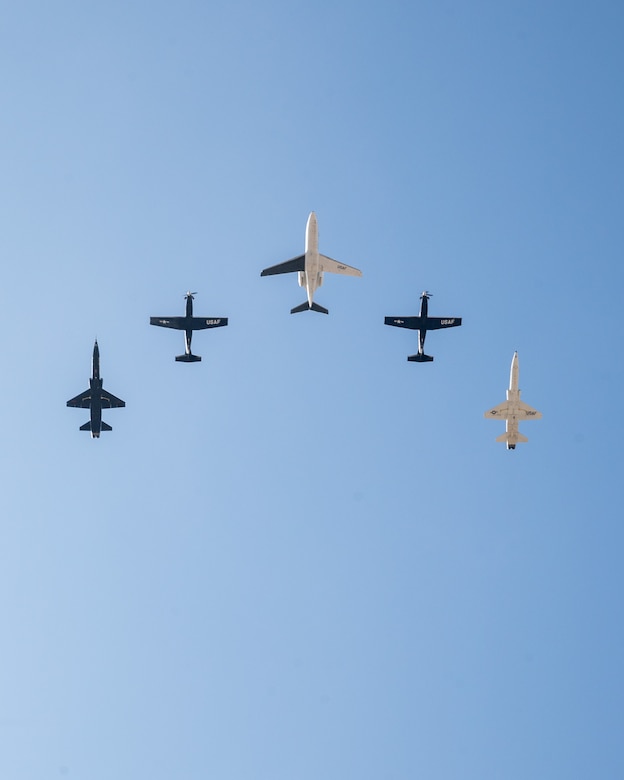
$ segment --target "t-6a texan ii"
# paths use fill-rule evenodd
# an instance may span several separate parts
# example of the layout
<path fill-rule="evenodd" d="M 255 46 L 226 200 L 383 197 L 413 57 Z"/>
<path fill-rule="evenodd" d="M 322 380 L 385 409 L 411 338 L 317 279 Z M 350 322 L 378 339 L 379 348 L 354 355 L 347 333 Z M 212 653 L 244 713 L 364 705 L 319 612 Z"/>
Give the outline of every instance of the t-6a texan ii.
<path fill-rule="evenodd" d="M 485 412 L 484 416 L 489 419 L 506 419 L 506 432 L 496 439 L 497 442 L 506 442 L 508 450 L 515 449 L 517 442 L 527 443 L 528 438 L 519 433 L 519 421 L 540 419 L 543 414 L 520 400 L 520 391 L 518 387 L 519 374 L 518 355 L 516 350 L 512 359 L 510 377 L 510 384 L 507 393 L 507 400 L 495 407 Z"/>
<path fill-rule="evenodd" d="M 307 295 L 307 301 L 291 309 L 291 313 L 296 313 L 307 310 L 328 314 L 328 310 L 313 301 L 314 292 L 323 284 L 323 276 L 325 272 L 362 277 L 362 271 L 338 262 L 318 252 L 318 227 L 315 213 L 311 212 L 307 221 L 305 239 L 305 250 L 304 254 L 282 263 L 265 269 L 261 272 L 261 276 L 297 272 L 299 286 L 305 287 Z"/>
<path fill-rule="evenodd" d="M 383 324 L 405 328 L 419 331 L 419 346 L 418 353 L 414 355 L 408 356 L 407 360 L 414 362 L 428 362 L 433 361 L 434 357 L 424 354 L 424 345 L 427 331 L 458 326 L 462 325 L 462 318 L 452 318 L 428 317 L 428 301 L 432 294 L 425 291 L 421 296 L 421 304 L 419 316 L 402 317 L 385 317 Z"/>
<path fill-rule="evenodd" d="M 125 407 L 125 402 L 103 389 L 103 381 L 100 377 L 99 368 L 99 347 L 96 339 L 94 346 L 92 361 L 92 376 L 90 380 L 90 388 L 67 402 L 67 407 L 90 408 L 90 420 L 81 426 L 79 430 L 91 432 L 91 438 L 99 438 L 101 431 L 111 431 L 112 427 L 102 420 L 102 409 Z"/>
<path fill-rule="evenodd" d="M 206 329 L 220 327 L 228 325 L 228 318 L 220 318 L 214 317 L 210 318 L 193 316 L 193 302 L 195 293 L 188 291 L 185 296 L 186 300 L 186 316 L 172 317 L 167 318 L 159 317 L 150 317 L 150 324 L 152 325 L 176 329 L 185 331 L 185 354 L 181 355 L 175 357 L 175 361 L 188 363 L 201 361 L 201 357 L 197 355 L 192 354 L 191 349 L 192 334 L 194 330 Z"/>

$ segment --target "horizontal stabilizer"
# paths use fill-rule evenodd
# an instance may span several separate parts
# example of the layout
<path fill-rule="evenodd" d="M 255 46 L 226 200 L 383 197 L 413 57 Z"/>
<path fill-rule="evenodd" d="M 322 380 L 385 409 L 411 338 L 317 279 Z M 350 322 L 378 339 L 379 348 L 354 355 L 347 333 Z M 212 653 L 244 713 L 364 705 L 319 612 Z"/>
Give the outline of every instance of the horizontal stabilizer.
<path fill-rule="evenodd" d="M 200 356 L 192 354 L 184 354 L 175 357 L 175 362 L 184 362 L 188 363 L 195 362 L 200 362 L 202 358 Z"/>
<path fill-rule="evenodd" d="M 302 304 L 298 306 L 291 309 L 291 313 L 298 313 L 304 311 L 310 310 L 325 314 L 328 314 L 328 309 L 325 308 L 314 302 L 310 305 L 307 301 Z"/>
<path fill-rule="evenodd" d="M 103 421 L 101 421 L 101 431 L 112 431 L 112 427 L 108 424 Z"/>
<path fill-rule="evenodd" d="M 512 444 L 519 443 L 524 443 L 528 442 L 528 438 L 519 432 L 510 434 L 506 432 L 496 438 L 497 442 Z"/>
<path fill-rule="evenodd" d="M 89 420 L 88 422 L 81 426 L 80 425 L 80 430 L 83 431 L 91 431 L 91 423 Z"/>
<path fill-rule="evenodd" d="M 275 275 L 279 274 L 288 273 L 305 270 L 305 255 L 301 255 L 290 260 L 265 269 L 261 272 L 261 276 Z"/>
<path fill-rule="evenodd" d="M 433 356 L 429 356 L 423 353 L 419 353 L 415 355 L 408 356 L 407 360 L 411 362 L 431 362 L 434 360 Z"/>

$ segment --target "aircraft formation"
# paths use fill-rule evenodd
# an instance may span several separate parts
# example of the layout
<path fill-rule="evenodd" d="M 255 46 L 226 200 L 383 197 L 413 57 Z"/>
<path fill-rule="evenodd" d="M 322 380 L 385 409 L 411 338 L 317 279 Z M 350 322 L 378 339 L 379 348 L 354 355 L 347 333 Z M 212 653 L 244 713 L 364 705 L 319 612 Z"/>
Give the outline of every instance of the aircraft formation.
<path fill-rule="evenodd" d="M 317 289 L 323 285 L 324 272 L 360 277 L 363 273 L 358 269 L 339 262 L 318 252 L 318 225 L 315 213 L 311 211 L 306 225 L 304 254 L 262 270 L 261 277 L 287 273 L 298 273 L 298 285 L 306 289 L 306 301 L 290 310 L 292 314 L 304 311 L 314 311 L 328 315 L 328 310 L 313 300 Z M 529 441 L 518 430 L 520 420 L 540 419 L 542 414 L 520 400 L 518 355 L 517 350 L 512 358 L 510 380 L 506 401 L 485 412 L 484 416 L 489 419 L 506 420 L 506 431 L 495 440 L 506 443 L 508 451 L 515 449 L 517 443 Z M 99 371 L 99 349 L 97 339 L 93 347 L 92 368 L 89 390 L 67 401 L 67 407 L 90 408 L 90 421 L 80 426 L 80 430 L 90 431 L 92 438 L 99 438 L 101 431 L 111 431 L 112 427 L 102 420 L 102 409 L 120 408 L 125 406 L 125 402 L 103 389 L 103 383 Z M 418 352 L 406 359 L 411 362 L 431 362 L 435 358 L 423 352 L 427 331 L 462 326 L 462 317 L 429 317 L 428 305 L 431 294 L 425 290 L 420 297 L 420 311 L 418 315 L 397 317 L 384 317 L 384 324 L 418 331 Z M 185 296 L 186 302 L 186 316 L 150 317 L 150 325 L 185 331 L 185 353 L 174 358 L 176 362 L 192 363 L 201 361 L 201 356 L 192 353 L 191 344 L 193 331 L 228 326 L 228 317 L 198 317 L 193 315 L 193 304 L 195 293 L 188 291 Z"/>

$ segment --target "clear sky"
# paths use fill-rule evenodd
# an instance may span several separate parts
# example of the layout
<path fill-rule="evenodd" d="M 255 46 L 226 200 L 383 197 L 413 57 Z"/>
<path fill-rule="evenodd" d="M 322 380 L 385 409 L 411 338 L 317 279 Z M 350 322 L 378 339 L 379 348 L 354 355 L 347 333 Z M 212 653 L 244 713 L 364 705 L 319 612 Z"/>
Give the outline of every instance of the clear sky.
<path fill-rule="evenodd" d="M 624 776 L 622 587 L 622 356 L 623 8 L 617 2 L 275 2 L 92 2 L 27 0 L 4 7 L 0 29 L 1 392 L 0 431 L 0 777 L 9 779 L 224 780 L 525 780 L 529 778 L 619 778 Z M 303 252 L 305 222 L 313 209 L 318 215 L 321 251 L 363 271 L 362 279 L 328 275 L 316 298 L 331 314 L 288 313 L 306 298 L 293 275 L 260 279 L 260 270 Z M 483 418 L 484 410 L 504 400 L 513 350 L 519 351 L 522 398 L 544 414 L 521 428 L 530 441 L 511 452 L 495 442 L 504 426 Z M 128 404 L 103 416 L 115 429 L 94 441 L 78 428 L 89 415 L 64 404 L 88 386 L 92 345 L 98 337 L 104 386 Z M 409 364 L 417 334 L 383 325 L 384 315 L 415 315 L 424 289 L 431 290 L 430 314 L 463 317 L 463 327 L 427 336 L 431 364 Z M 230 317 L 230 327 L 195 334 L 193 346 L 202 363 L 181 365 L 182 334 L 149 326 L 149 316 L 182 315 L 186 289 L 197 290 L 196 314 Z"/>

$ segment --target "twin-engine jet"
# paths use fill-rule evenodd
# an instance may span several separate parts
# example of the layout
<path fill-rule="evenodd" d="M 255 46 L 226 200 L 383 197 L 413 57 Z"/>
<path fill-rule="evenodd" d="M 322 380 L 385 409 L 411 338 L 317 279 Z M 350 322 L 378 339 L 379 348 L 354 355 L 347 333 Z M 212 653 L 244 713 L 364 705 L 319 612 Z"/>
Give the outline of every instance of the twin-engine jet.
<path fill-rule="evenodd" d="M 434 357 L 424 354 L 424 345 L 427 331 L 452 327 L 461 326 L 462 322 L 461 318 L 450 318 L 428 317 L 428 301 L 431 296 L 426 290 L 421 296 L 421 304 L 419 316 L 404 317 L 385 317 L 383 324 L 400 327 L 419 331 L 419 346 L 418 353 L 414 355 L 408 356 L 407 360 L 415 362 L 428 362 L 433 361 Z"/>
<path fill-rule="evenodd" d="M 318 252 L 318 227 L 315 213 L 311 212 L 307 221 L 305 237 L 305 250 L 304 254 L 282 263 L 265 269 L 261 272 L 261 276 L 297 272 L 299 286 L 306 288 L 307 300 L 302 304 L 291 309 L 291 313 L 296 313 L 307 310 L 328 314 L 328 310 L 313 301 L 314 292 L 322 285 L 324 272 L 362 277 L 362 271 L 338 262 Z"/>
<path fill-rule="evenodd" d="M 506 420 L 506 432 L 496 439 L 497 442 L 506 442 L 508 450 L 515 449 L 517 442 L 525 443 L 529 440 L 523 435 L 519 433 L 519 421 L 524 420 L 542 419 L 542 413 L 536 410 L 520 400 L 520 391 L 518 387 L 519 373 L 518 354 L 516 350 L 512 359 L 510 375 L 510 384 L 507 393 L 507 400 L 484 413 L 485 418 Z"/>
<path fill-rule="evenodd" d="M 103 389 L 103 381 L 100 377 L 99 370 L 99 347 L 96 339 L 94 346 L 92 361 L 92 376 L 90 380 L 90 389 L 66 402 L 68 407 L 90 408 L 90 421 L 79 427 L 81 431 L 91 431 L 91 438 L 99 438 L 101 431 L 111 431 L 112 427 L 102 420 L 102 409 L 125 407 L 125 402 Z"/>
<path fill-rule="evenodd" d="M 201 357 L 191 352 L 191 346 L 192 334 L 194 330 L 199 330 L 220 327 L 228 325 L 228 318 L 205 318 L 193 316 L 193 302 L 195 293 L 188 291 L 185 296 L 186 300 L 186 316 L 164 318 L 160 317 L 150 317 L 150 324 L 152 325 L 176 329 L 185 331 L 185 354 L 181 355 L 175 357 L 175 361 L 188 363 L 201 361 Z"/>

